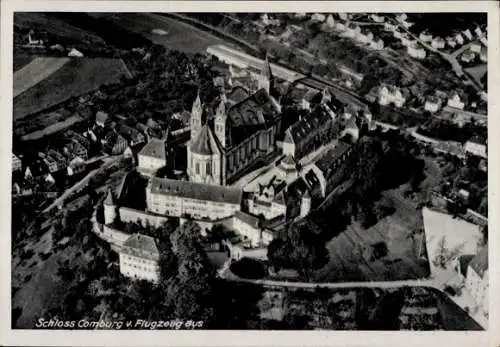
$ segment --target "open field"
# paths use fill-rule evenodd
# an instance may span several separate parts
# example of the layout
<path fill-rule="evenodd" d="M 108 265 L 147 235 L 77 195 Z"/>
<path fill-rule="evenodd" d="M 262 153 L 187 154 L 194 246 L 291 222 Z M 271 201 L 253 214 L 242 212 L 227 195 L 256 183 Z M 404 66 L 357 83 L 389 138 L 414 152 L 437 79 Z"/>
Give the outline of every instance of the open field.
<path fill-rule="evenodd" d="M 49 13 L 25 12 L 16 12 L 14 16 L 14 23 L 21 28 L 38 30 L 36 28 L 42 28 L 51 34 L 65 37 L 80 41 L 86 41 L 104 43 L 103 39 L 94 34 L 78 28 L 64 21 L 57 18 Z"/>
<path fill-rule="evenodd" d="M 40 130 L 35 131 L 27 134 L 20 138 L 27 141 L 32 140 L 36 140 L 49 135 L 57 132 L 62 131 L 79 122 L 83 120 L 80 116 L 75 115 L 66 119 L 50 125 Z M 41 127 L 44 126 L 39 123 L 37 124 Z"/>
<path fill-rule="evenodd" d="M 15 52 L 13 58 L 13 71 L 15 72 L 27 65 L 33 60 L 35 59 L 35 56 L 29 54 L 23 53 L 19 53 Z"/>
<path fill-rule="evenodd" d="M 38 57 L 14 73 L 13 82 L 13 96 L 14 98 L 43 80 L 47 78 L 65 65 L 71 58 L 42 57 Z"/>
<path fill-rule="evenodd" d="M 396 209 L 395 213 L 380 220 L 372 227 L 365 229 L 357 222 L 352 222 L 346 230 L 328 242 L 326 246 L 329 253 L 329 263 L 315 272 L 315 281 L 321 282 L 340 281 L 373 281 L 419 279 L 427 275 L 427 265 L 417 257 L 421 234 L 412 236 L 412 232 L 420 229 L 422 225 L 421 214 L 415 207 L 413 203 L 399 196 L 399 191 L 384 192 L 385 199 L 391 200 Z M 387 255 L 377 259 L 370 259 L 370 255 L 374 254 L 369 250 L 374 246 L 383 243 L 387 245 Z"/>
<path fill-rule="evenodd" d="M 64 66 L 48 77 L 23 93 L 14 98 L 14 119 L 17 120 L 38 112 L 61 103 L 70 98 L 87 93 L 98 88 L 100 85 L 116 83 L 120 81 L 121 76 L 131 77 L 131 73 L 121 59 L 99 58 L 77 58 L 69 61 Z"/>
<path fill-rule="evenodd" d="M 477 83 L 482 84 L 481 80 L 484 75 L 487 71 L 487 64 L 481 64 L 468 68 L 464 69 L 468 74 L 475 79 Z"/>
<path fill-rule="evenodd" d="M 93 16 L 105 16 L 107 20 L 111 20 L 118 26 L 142 35 L 156 44 L 162 45 L 169 49 L 173 49 L 189 53 L 205 53 L 207 47 L 218 44 L 227 44 L 222 40 L 208 33 L 174 19 L 155 14 L 147 13 L 127 13 L 105 14 L 92 13 Z M 165 35 L 158 35 L 151 32 L 155 29 L 159 29 L 168 33 Z"/>

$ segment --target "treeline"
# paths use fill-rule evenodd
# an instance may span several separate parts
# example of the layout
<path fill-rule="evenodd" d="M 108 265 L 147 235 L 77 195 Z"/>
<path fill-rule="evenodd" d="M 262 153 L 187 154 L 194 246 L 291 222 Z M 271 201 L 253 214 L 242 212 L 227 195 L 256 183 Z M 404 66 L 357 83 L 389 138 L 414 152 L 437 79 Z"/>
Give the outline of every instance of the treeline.
<path fill-rule="evenodd" d="M 105 40 L 107 44 L 110 44 L 122 49 L 131 49 L 131 48 L 148 46 L 152 45 L 152 42 L 141 35 L 132 32 L 118 26 L 110 20 L 103 17 L 96 17 L 84 12 L 50 12 L 49 15 L 65 21 L 73 26 L 77 27 L 99 36 Z"/>

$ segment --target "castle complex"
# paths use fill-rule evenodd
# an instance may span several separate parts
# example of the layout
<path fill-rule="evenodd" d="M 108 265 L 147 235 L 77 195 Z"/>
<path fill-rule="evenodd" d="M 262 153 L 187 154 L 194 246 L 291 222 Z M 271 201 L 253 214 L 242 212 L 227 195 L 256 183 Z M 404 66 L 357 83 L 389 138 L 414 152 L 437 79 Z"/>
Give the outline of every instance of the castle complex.
<path fill-rule="evenodd" d="M 190 124 L 191 128 L 191 137 L 188 145 L 187 170 L 190 181 L 201 183 L 220 185 L 226 185 L 258 160 L 266 157 L 275 150 L 275 137 L 280 132 L 281 114 L 281 108 L 276 99 L 270 94 L 273 83 L 273 77 L 268 60 L 261 75 L 257 77 L 258 90 L 240 102 L 232 105 L 228 101 L 224 93 L 219 97 L 214 108 L 202 105 L 199 94 L 192 107 Z"/>

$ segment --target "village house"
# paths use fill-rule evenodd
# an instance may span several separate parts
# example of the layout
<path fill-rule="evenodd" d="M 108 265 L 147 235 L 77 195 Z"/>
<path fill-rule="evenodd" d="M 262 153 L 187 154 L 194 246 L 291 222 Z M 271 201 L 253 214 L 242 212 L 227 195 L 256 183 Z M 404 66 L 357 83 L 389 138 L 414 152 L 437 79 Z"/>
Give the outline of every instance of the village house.
<path fill-rule="evenodd" d="M 456 47 L 457 45 L 457 40 L 456 42 L 455 38 L 451 37 L 447 37 L 446 40 L 448 46 L 452 48 Z"/>
<path fill-rule="evenodd" d="M 69 176 L 71 176 L 79 174 L 84 171 L 85 171 L 86 167 L 86 163 L 85 162 L 81 157 L 78 156 L 74 158 L 68 163 L 67 170 L 68 177 Z"/>
<path fill-rule="evenodd" d="M 469 153 L 473 155 L 487 159 L 487 147 L 486 149 L 487 142 L 483 139 L 480 138 L 476 136 L 467 141 L 464 146 L 467 153 Z"/>
<path fill-rule="evenodd" d="M 407 98 L 402 92 L 400 88 L 393 86 L 386 86 L 384 85 L 378 89 L 378 104 L 385 106 L 391 104 L 398 108 L 402 107 L 405 103 Z"/>
<path fill-rule="evenodd" d="M 473 52 L 469 51 L 465 52 L 461 55 L 461 61 L 465 63 L 469 63 L 475 60 L 476 56 L 477 55 Z"/>
<path fill-rule="evenodd" d="M 183 181 L 168 179 L 164 178 L 152 177 L 148 183 L 146 191 L 146 199 L 148 212 L 166 216 L 180 217 L 187 214 L 196 219 L 219 219 L 232 216 L 235 212 L 241 210 L 242 196 L 242 190 L 237 188 Z"/>
<path fill-rule="evenodd" d="M 371 14 L 370 17 L 374 22 L 379 23 L 384 23 L 385 19 L 385 17 L 381 15 L 375 14 Z"/>
<path fill-rule="evenodd" d="M 73 48 L 69 51 L 68 56 L 71 57 L 75 57 L 79 58 L 84 57 L 83 53 L 74 48 Z"/>
<path fill-rule="evenodd" d="M 337 21 L 336 21 L 335 25 L 335 29 L 340 30 L 338 31 L 343 31 L 347 29 L 346 24 L 347 26 L 347 22 L 341 19 Z"/>
<path fill-rule="evenodd" d="M 420 33 L 419 38 L 424 42 L 431 42 L 433 37 L 431 33 L 427 30 L 424 30 L 424 31 Z"/>
<path fill-rule="evenodd" d="M 348 22 L 346 33 L 345 31 L 345 36 L 355 38 L 353 37 L 358 37 L 361 31 L 361 29 L 359 26 L 355 24 L 350 22 L 349 24 Z"/>
<path fill-rule="evenodd" d="M 350 20 L 351 16 L 350 13 L 338 13 L 338 15 L 340 18 L 341 19 L 345 21 L 346 21 Z"/>
<path fill-rule="evenodd" d="M 433 113 L 437 112 L 440 109 L 441 105 L 441 101 L 439 98 L 432 96 L 430 96 L 426 101 L 424 107 L 425 110 L 430 112 Z"/>
<path fill-rule="evenodd" d="M 88 159 L 88 150 L 79 142 L 75 140 L 76 141 L 69 142 L 63 149 L 63 151 L 67 158 L 70 160 L 78 156 L 86 160 Z"/>
<path fill-rule="evenodd" d="M 374 40 L 370 43 L 370 47 L 375 50 L 382 50 L 384 47 L 384 41 L 380 38 Z"/>
<path fill-rule="evenodd" d="M 464 38 L 461 33 L 457 33 L 455 37 L 455 41 L 456 39 L 457 44 L 462 45 L 463 45 L 465 41 Z"/>
<path fill-rule="evenodd" d="M 447 102 L 447 105 L 451 107 L 463 110 L 465 105 L 460 96 L 458 93 L 453 93 Z"/>
<path fill-rule="evenodd" d="M 384 22 L 384 30 L 387 31 L 392 32 L 396 31 L 397 27 L 397 26 L 389 22 Z"/>
<path fill-rule="evenodd" d="M 66 168 L 67 162 L 66 158 L 64 156 L 57 152 L 53 150 L 49 150 L 47 154 L 42 153 L 38 153 L 47 166 L 49 170 L 51 173 L 59 171 Z"/>
<path fill-rule="evenodd" d="M 314 22 L 324 22 L 326 18 L 324 14 L 318 13 L 314 13 L 311 17 L 311 21 Z"/>
<path fill-rule="evenodd" d="M 483 35 L 483 37 L 482 35 L 480 39 L 479 39 L 482 44 L 486 47 L 488 47 L 488 40 L 486 36 L 487 35 Z"/>
<path fill-rule="evenodd" d="M 471 52 L 480 53 L 481 51 L 481 45 L 477 43 L 472 43 L 469 48 L 469 49 Z"/>
<path fill-rule="evenodd" d="M 473 39 L 473 36 L 470 30 L 468 29 L 467 29 L 462 32 L 467 39 L 468 41 L 469 39 L 469 41 Z"/>
<path fill-rule="evenodd" d="M 336 23 L 332 15 L 333 14 L 329 14 L 326 20 L 326 26 L 329 28 L 333 28 L 335 27 L 335 23 Z"/>
<path fill-rule="evenodd" d="M 105 136 L 104 143 L 109 152 L 113 155 L 115 155 L 122 154 L 129 144 L 127 140 L 120 134 L 114 131 L 111 131 Z"/>
<path fill-rule="evenodd" d="M 476 26 L 476 29 L 475 27 L 474 32 L 478 37 L 482 35 L 483 33 L 482 29 L 478 26 Z"/>
<path fill-rule="evenodd" d="M 441 49 L 445 47 L 445 40 L 440 37 L 436 37 L 432 39 L 431 46 L 436 49 Z"/>
<path fill-rule="evenodd" d="M 160 254 L 155 239 L 149 236 L 140 234 L 134 234 L 127 239 L 120 248 L 119 250 L 120 272 L 125 276 L 135 279 L 142 279 L 154 282 L 158 282 L 160 274 L 159 262 Z"/>
<path fill-rule="evenodd" d="M 108 114 L 107 113 L 102 111 L 98 111 L 96 114 L 96 124 L 101 127 L 103 128 L 109 126 L 110 121 L 111 121 Z"/>
<path fill-rule="evenodd" d="M 480 60 L 481 62 L 485 63 L 488 61 L 487 54 L 488 56 L 487 51 L 486 49 L 485 49 L 483 49 L 480 54 Z"/>
<path fill-rule="evenodd" d="M 116 129 L 118 133 L 126 139 L 129 145 L 134 146 L 145 143 L 146 139 L 145 135 L 141 132 L 136 129 L 131 127 L 124 124 L 120 124 Z"/>
<path fill-rule="evenodd" d="M 149 176 L 151 175 L 159 169 L 165 167 L 167 164 L 167 154 L 166 141 L 152 138 L 151 141 L 146 144 L 138 154 L 138 171 L 143 174 Z"/>
<path fill-rule="evenodd" d="M 363 28 L 360 32 L 356 37 L 360 42 L 364 43 L 368 43 L 372 42 L 373 38 L 373 34 L 369 29 Z"/>
<path fill-rule="evenodd" d="M 12 172 L 19 171 L 23 170 L 22 169 L 22 163 L 20 158 L 14 154 L 12 152 L 12 159 L 11 164 Z"/>
<path fill-rule="evenodd" d="M 398 29 L 395 29 L 393 32 L 393 37 L 397 39 L 401 39 L 400 40 L 407 34 L 402 31 Z"/>

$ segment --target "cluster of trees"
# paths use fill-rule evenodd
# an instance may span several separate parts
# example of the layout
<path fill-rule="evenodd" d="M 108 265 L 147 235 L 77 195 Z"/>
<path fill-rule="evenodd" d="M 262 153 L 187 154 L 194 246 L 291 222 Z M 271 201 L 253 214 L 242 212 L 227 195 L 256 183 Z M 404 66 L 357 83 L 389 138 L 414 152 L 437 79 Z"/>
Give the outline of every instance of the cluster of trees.
<path fill-rule="evenodd" d="M 478 136 L 487 139 L 487 127 L 483 125 L 478 124 L 473 121 L 469 122 L 466 126 L 461 127 L 450 120 L 431 118 L 425 123 L 419 127 L 418 132 L 423 135 L 440 139 L 446 141 L 456 141 L 462 143 L 464 143 L 473 137 Z"/>
<path fill-rule="evenodd" d="M 363 137 L 356 146 L 356 153 L 347 164 L 345 170 L 350 173 L 353 183 L 350 189 L 333 199 L 321 209 L 312 211 L 306 220 L 307 227 L 295 224 L 291 225 L 280 233 L 276 239 L 268 247 L 268 257 L 271 264 L 277 268 L 292 268 L 298 271 L 305 280 L 310 279 L 315 269 L 324 265 L 328 259 L 325 247 L 326 242 L 344 230 L 353 218 L 359 220 L 364 228 L 372 226 L 380 219 L 394 212 L 395 208 L 389 202 L 381 201 L 380 195 L 382 191 L 398 187 L 402 184 L 409 182 L 414 190 L 418 190 L 420 182 L 425 178 L 422 161 L 416 158 L 420 149 L 413 143 L 405 139 L 403 135 L 396 132 L 381 133 L 375 137 Z"/>
<path fill-rule="evenodd" d="M 280 233 L 271 243 L 268 248 L 268 258 L 272 266 L 277 270 L 284 268 L 297 270 L 302 277 L 306 280 L 311 280 L 314 271 L 327 263 L 328 257 L 324 242 L 320 236 L 309 229 L 306 224 L 290 224 L 287 228 Z"/>

